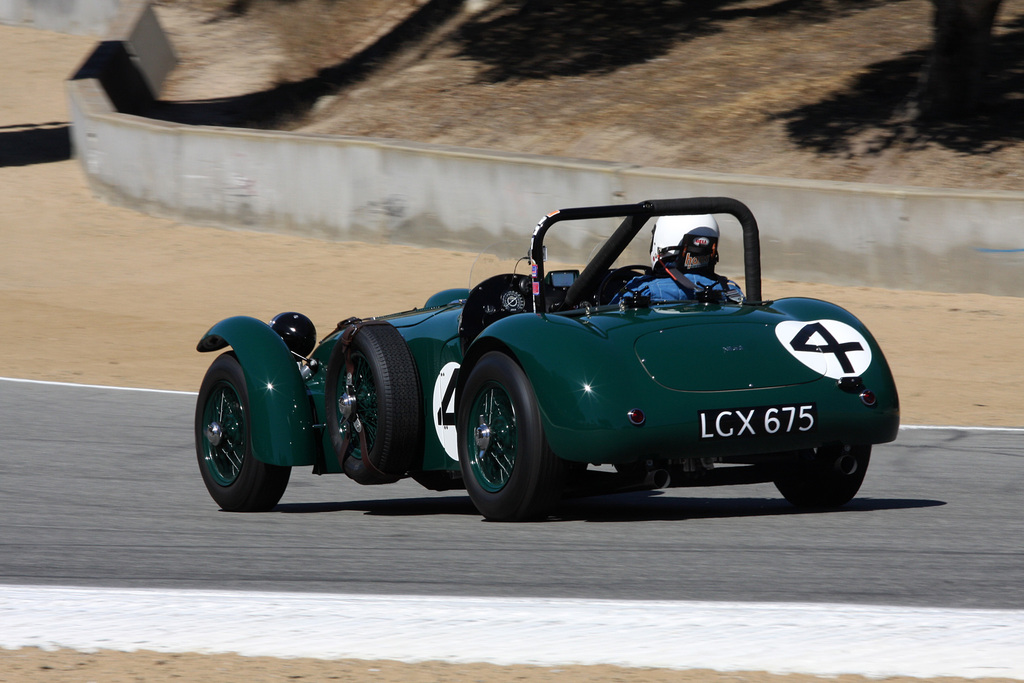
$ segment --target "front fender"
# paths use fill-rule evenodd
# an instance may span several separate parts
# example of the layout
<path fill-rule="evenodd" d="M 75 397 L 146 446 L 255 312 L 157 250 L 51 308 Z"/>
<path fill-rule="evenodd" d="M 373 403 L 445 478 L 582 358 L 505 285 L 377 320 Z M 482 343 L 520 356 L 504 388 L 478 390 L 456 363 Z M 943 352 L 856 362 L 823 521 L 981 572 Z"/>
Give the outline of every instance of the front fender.
<path fill-rule="evenodd" d="M 210 352 L 230 347 L 234 350 L 245 375 L 250 412 L 251 436 L 254 456 L 259 460 L 269 464 L 289 466 L 314 464 L 316 451 L 312 412 L 306 388 L 295 360 L 281 337 L 262 321 L 246 316 L 236 316 L 220 321 L 208 330 L 197 345 L 198 352 Z"/>
<path fill-rule="evenodd" d="M 469 290 L 465 288 L 451 288 L 436 293 L 427 299 L 424 308 L 430 308 L 444 306 L 459 300 L 468 298 Z"/>

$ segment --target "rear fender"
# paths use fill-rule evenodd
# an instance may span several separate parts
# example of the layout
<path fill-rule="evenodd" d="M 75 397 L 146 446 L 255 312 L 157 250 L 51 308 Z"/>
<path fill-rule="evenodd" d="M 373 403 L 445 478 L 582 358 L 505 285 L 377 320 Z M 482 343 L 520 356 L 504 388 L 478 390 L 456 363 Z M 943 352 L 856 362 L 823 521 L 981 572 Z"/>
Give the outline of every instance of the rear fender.
<path fill-rule="evenodd" d="M 593 378 L 593 361 L 606 346 L 602 340 L 590 340 L 564 328 L 563 321 L 557 317 L 547 318 L 525 313 L 504 318 L 487 327 L 468 347 L 459 373 L 457 402 L 464 400 L 463 389 L 474 365 L 486 353 L 496 351 L 507 355 L 523 368 L 534 391 L 540 410 L 543 427 L 550 446 L 561 458 L 569 460 L 586 460 L 591 449 L 579 447 L 579 434 L 595 433 L 608 423 L 607 415 L 601 414 L 599 402 L 593 405 L 594 410 L 584 413 L 579 410 L 580 386 L 571 385 L 570 377 Z M 598 372 L 615 372 L 615 363 L 600 363 Z"/>
<path fill-rule="evenodd" d="M 316 451 L 312 411 L 307 391 L 295 359 L 281 337 L 262 321 L 246 316 L 237 316 L 220 321 L 207 331 L 198 344 L 196 349 L 201 352 L 211 352 L 231 347 L 239 360 L 246 379 L 250 418 L 253 453 L 258 460 L 269 464 L 289 466 L 314 464 Z"/>

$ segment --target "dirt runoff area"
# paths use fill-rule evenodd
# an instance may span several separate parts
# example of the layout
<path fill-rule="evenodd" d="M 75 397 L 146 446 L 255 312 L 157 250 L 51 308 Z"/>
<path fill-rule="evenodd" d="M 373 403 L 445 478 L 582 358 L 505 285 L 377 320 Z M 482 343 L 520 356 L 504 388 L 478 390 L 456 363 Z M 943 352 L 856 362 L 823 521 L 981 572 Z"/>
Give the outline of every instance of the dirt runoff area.
<path fill-rule="evenodd" d="M 880 680 L 851 675 L 824 678 L 802 675 L 778 675 L 759 672 L 720 672 L 705 670 L 630 669 L 605 665 L 552 667 L 508 666 L 431 662 L 411 664 L 387 661 L 289 659 L 147 652 L 124 653 L 116 652 L 81 653 L 67 650 L 49 652 L 28 648 L 16 651 L 0 651 L 0 682 L 43 681 L 57 683 L 89 681 L 112 683 L 214 680 L 218 683 L 266 683 L 278 681 L 342 681 L 366 683 L 571 683 L 821 683 L 912 683 L 921 679 L 897 677 Z M 971 683 L 1009 683 L 1009 679 L 971 679 Z M 936 679 L 936 683 L 959 683 L 957 678 Z"/>
<path fill-rule="evenodd" d="M 402 246 L 334 243 L 269 234 L 196 227 L 109 206 L 91 197 L 78 164 L 67 158 L 67 113 L 62 83 L 96 43 L 93 39 L 0 26 L 0 105 L 0 303 L 5 333 L 0 339 L 0 377 L 195 391 L 210 359 L 194 351 L 198 339 L 215 320 L 240 313 L 266 319 L 283 310 L 302 310 L 325 331 L 348 315 L 372 315 L 419 306 L 432 291 L 466 285 L 474 254 Z M 955 295 L 767 281 L 766 296 L 805 294 L 841 303 L 865 321 L 885 350 L 901 392 L 905 424 L 1024 425 L 1018 376 L 1021 369 L 1017 348 L 1024 337 L 1024 299 L 978 295 Z M 698 671 L 630 670 L 604 666 L 550 668 L 253 658 L 186 654 L 49 652 L 28 648 L 0 653 L 0 681 L 161 681 L 174 679 L 240 681 L 296 679 L 380 681 L 672 681 L 802 681 L 811 677 Z"/>

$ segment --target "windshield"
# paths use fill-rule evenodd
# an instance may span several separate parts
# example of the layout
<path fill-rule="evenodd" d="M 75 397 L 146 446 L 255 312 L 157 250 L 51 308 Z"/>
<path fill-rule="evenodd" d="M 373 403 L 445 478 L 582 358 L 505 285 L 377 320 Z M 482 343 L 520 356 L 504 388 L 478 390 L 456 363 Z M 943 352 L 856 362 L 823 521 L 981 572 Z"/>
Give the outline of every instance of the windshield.
<path fill-rule="evenodd" d="M 619 222 L 614 219 L 576 221 L 561 223 L 549 233 L 545 241 L 546 257 L 544 267 L 545 272 L 560 271 L 581 271 L 613 233 Z M 529 276 L 531 271 L 528 255 L 530 243 L 528 234 L 524 234 L 521 238 L 496 241 L 490 244 L 478 253 L 472 264 L 467 285 L 470 290 L 488 278 L 502 274 L 520 274 Z M 649 264 L 650 231 L 645 231 L 616 259 L 616 267 L 633 264 Z"/>

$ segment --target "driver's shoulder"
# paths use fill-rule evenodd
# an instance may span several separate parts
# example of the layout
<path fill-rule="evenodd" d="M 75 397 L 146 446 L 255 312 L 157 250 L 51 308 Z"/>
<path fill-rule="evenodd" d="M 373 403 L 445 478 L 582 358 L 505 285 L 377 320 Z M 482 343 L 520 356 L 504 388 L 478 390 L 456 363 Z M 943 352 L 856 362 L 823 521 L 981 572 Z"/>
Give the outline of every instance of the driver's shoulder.
<path fill-rule="evenodd" d="M 702 286 L 711 286 L 719 283 L 719 279 L 712 278 L 702 274 L 694 273 L 685 273 L 684 276 L 695 284 Z"/>
<path fill-rule="evenodd" d="M 657 279 L 655 275 L 651 274 L 644 274 L 633 278 L 626 283 L 626 287 L 640 285 Z"/>

